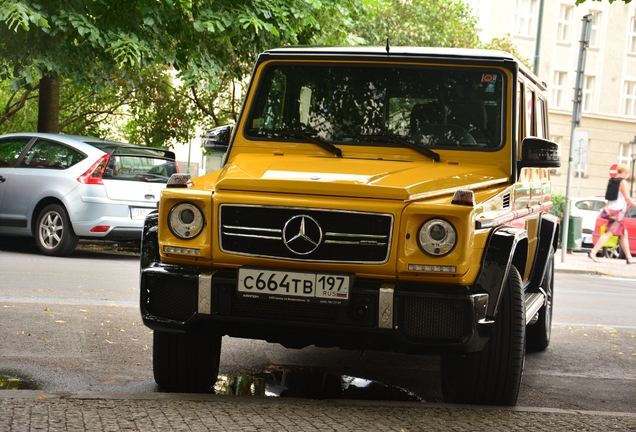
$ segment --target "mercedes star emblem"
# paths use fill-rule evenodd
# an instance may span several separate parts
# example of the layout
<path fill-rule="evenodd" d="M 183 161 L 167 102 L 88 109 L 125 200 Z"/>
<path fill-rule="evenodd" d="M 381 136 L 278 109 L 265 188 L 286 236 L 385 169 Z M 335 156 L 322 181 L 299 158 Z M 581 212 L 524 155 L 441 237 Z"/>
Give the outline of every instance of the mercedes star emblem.
<path fill-rule="evenodd" d="M 322 240 L 322 231 L 317 221 L 308 215 L 296 215 L 287 221 L 283 229 L 283 242 L 288 249 L 295 254 L 300 255 L 306 255 L 316 250 L 319 246 Z"/>

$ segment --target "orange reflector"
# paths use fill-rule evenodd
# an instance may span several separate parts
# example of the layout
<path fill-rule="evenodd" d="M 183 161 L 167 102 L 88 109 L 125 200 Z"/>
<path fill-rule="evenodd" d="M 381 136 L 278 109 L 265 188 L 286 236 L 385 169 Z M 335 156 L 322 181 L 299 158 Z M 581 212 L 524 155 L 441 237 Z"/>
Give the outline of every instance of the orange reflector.
<path fill-rule="evenodd" d="M 456 190 L 450 204 L 455 204 L 471 206 L 475 206 L 474 194 L 472 190 Z"/>

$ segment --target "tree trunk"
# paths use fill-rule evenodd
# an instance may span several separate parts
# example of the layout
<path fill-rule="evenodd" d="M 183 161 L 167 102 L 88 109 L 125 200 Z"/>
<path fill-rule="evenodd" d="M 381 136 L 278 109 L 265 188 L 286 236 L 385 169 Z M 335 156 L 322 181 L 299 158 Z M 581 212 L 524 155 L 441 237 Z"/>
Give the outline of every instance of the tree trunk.
<path fill-rule="evenodd" d="M 48 75 L 41 77 L 39 90 L 38 123 L 38 132 L 55 133 L 59 133 L 59 117 L 60 103 L 59 98 L 60 78 Z"/>

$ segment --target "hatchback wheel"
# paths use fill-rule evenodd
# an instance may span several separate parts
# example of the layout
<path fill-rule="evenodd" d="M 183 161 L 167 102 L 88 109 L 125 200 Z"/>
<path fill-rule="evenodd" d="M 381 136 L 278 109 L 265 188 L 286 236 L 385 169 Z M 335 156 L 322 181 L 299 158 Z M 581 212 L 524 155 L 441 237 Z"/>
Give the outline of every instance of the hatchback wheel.
<path fill-rule="evenodd" d="M 52 204 L 47 206 L 43 209 L 38 217 L 36 227 L 36 242 L 38 247 L 43 254 L 51 256 L 69 256 L 75 249 L 79 239 L 75 234 L 71 225 L 70 220 L 64 208 L 57 204 Z"/>

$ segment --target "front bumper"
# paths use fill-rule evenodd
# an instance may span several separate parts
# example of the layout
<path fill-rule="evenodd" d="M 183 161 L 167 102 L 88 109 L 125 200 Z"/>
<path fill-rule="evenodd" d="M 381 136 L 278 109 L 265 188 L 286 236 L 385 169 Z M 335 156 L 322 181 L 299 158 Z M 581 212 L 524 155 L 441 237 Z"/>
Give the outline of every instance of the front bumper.
<path fill-rule="evenodd" d="M 237 296 L 237 272 L 169 265 L 154 262 L 144 266 L 142 258 L 140 307 L 144 324 L 155 330 L 185 332 L 193 331 L 202 326 L 211 326 L 222 333 L 235 337 L 265 340 L 296 348 L 312 345 L 350 349 L 368 349 L 426 354 L 459 354 L 481 350 L 489 338 L 493 322 L 485 318 L 489 294 L 473 292 L 467 287 L 438 286 L 386 283 L 370 280 L 358 280 L 352 288 L 350 300 L 344 304 L 302 303 L 264 299 L 244 298 Z"/>

